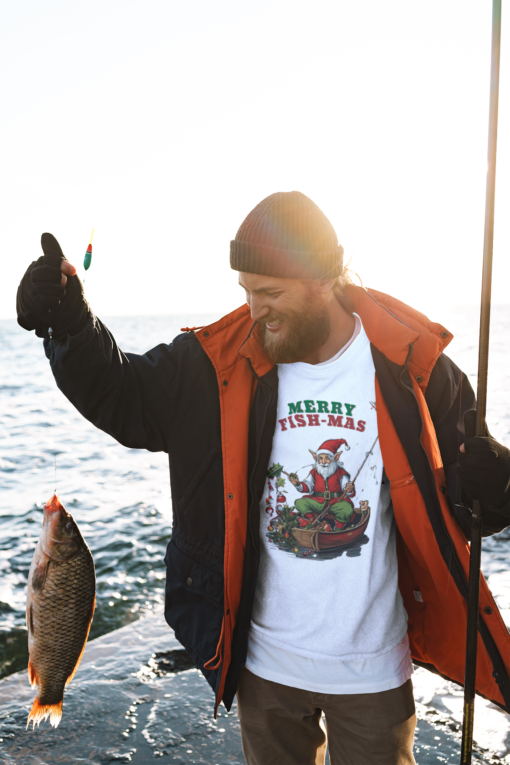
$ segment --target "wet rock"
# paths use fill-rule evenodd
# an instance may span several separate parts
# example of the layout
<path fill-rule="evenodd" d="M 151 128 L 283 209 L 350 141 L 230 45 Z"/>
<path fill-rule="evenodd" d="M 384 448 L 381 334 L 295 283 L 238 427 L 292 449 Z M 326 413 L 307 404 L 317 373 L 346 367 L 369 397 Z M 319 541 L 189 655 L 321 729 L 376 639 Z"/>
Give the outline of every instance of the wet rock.
<path fill-rule="evenodd" d="M 153 670 L 157 676 L 162 676 L 169 673 L 180 672 L 195 668 L 193 660 L 185 650 L 173 650 L 175 651 L 160 652 L 156 653 L 149 661 L 149 666 L 153 667 Z"/>
<path fill-rule="evenodd" d="M 73 765 L 79 760 L 82 765 L 122 762 L 144 765 L 153 761 L 164 763 L 199 763 L 213 765 L 243 763 L 237 714 L 220 710 L 218 720 L 214 721 L 214 698 L 209 686 L 193 664 L 164 621 L 162 614 L 147 618 L 90 642 L 75 678 L 65 693 L 62 722 L 56 730 L 44 723 L 38 728 L 25 730 L 28 712 L 34 697 L 25 672 L 16 673 L 0 683 L 0 763 L 8 765 Z"/>
<path fill-rule="evenodd" d="M 137 675 L 141 680 L 149 678 L 162 677 L 167 674 L 180 672 L 195 668 L 195 664 L 187 652 L 181 648 L 171 651 L 158 652 L 152 655 L 145 666 L 140 669 Z"/>
<path fill-rule="evenodd" d="M 96 765 L 104 763 L 128 763 L 143 765 L 153 762 L 181 765 L 196 763 L 203 765 L 244 765 L 238 720 L 235 705 L 229 714 L 222 708 L 214 721 L 214 699 L 210 688 L 165 623 L 161 613 L 141 620 L 88 643 L 84 658 L 75 678 L 65 693 L 62 723 L 55 730 L 47 722 L 34 729 L 25 730 L 27 716 L 34 697 L 25 672 L 18 673 L 0 682 L 0 764 L 5 765 L 73 765 L 78 761 L 83 765 Z M 415 754 L 418 765 L 430 765 L 437 763 L 459 763 L 462 690 L 420 668 L 413 677 L 418 715 Z M 476 699 L 475 738 L 477 742 L 473 763 L 510 763 L 510 730 L 509 717 L 483 699 Z"/>
<path fill-rule="evenodd" d="M 463 692 L 462 688 L 435 675 L 422 668 L 416 668 L 413 677 L 414 692 L 418 718 L 419 740 L 427 744 L 441 738 L 442 732 L 447 734 L 458 756 L 462 728 L 463 706 Z M 510 717 L 497 706 L 484 699 L 477 696 L 475 704 L 474 738 L 475 744 L 475 756 L 472 762 L 497 763 L 510 763 Z M 446 762 L 456 762 L 454 754 L 446 756 Z M 416 753 L 417 762 L 422 762 Z M 433 729 L 433 735 L 428 728 Z"/>

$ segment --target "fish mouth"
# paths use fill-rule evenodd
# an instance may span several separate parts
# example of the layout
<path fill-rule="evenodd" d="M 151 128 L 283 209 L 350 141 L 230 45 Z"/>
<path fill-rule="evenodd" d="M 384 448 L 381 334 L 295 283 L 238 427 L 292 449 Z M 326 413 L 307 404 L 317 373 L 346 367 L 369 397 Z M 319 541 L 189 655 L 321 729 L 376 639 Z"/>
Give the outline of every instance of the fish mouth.
<path fill-rule="evenodd" d="M 52 514 L 58 511 L 63 510 L 66 512 L 57 495 L 53 494 L 49 501 L 44 505 L 43 510 L 45 513 Z"/>

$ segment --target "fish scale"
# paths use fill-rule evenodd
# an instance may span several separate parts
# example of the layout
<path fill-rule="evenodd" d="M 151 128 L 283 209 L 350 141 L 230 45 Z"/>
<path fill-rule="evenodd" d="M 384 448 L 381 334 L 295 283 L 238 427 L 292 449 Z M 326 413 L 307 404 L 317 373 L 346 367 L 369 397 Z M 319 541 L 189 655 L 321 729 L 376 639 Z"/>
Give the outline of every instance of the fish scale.
<path fill-rule="evenodd" d="M 42 597 L 37 610 L 41 633 L 47 637 L 38 644 L 31 663 L 36 663 L 44 659 L 45 650 L 51 658 L 52 673 L 40 675 L 39 700 L 41 704 L 56 704 L 62 699 L 62 690 L 75 667 L 83 646 L 83 635 L 88 626 L 91 605 L 94 597 L 95 589 L 93 580 L 89 577 L 89 586 L 84 588 L 80 583 L 87 580 L 87 571 L 93 566 L 92 557 L 88 548 L 83 548 L 74 560 L 63 564 L 51 561 Z M 56 618 L 61 622 L 56 638 L 54 632 Z"/>
<path fill-rule="evenodd" d="M 95 578 L 93 558 L 72 516 L 65 510 L 55 495 L 46 506 L 42 533 L 35 552 L 29 575 L 27 603 L 27 625 L 29 633 L 29 677 L 33 686 L 37 684 L 38 692 L 28 719 L 38 724 L 49 715 L 51 724 L 56 727 L 60 721 L 65 686 L 71 681 L 81 661 L 92 619 L 95 602 Z"/>

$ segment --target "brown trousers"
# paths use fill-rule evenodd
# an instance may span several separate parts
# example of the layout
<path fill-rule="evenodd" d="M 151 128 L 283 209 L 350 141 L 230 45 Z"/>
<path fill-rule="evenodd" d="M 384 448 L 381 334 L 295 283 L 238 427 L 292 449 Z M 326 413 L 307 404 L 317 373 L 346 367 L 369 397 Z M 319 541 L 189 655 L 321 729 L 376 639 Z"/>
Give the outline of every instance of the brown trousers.
<path fill-rule="evenodd" d="M 245 668 L 241 674 L 237 697 L 238 711 L 241 727 L 243 750 L 248 765 L 324 765 L 326 750 L 326 733 L 320 720 L 323 712 L 326 720 L 327 740 L 331 765 L 415 765 L 412 751 L 416 717 L 411 678 L 398 689 L 375 693 L 340 695 L 316 693 L 290 687 L 260 678 Z"/>

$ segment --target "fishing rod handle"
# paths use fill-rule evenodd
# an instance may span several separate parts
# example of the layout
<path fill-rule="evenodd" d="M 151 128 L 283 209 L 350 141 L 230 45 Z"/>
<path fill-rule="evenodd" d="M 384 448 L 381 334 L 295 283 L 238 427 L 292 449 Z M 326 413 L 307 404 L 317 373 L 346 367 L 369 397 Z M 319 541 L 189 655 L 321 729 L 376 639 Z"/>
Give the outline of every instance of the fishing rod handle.
<path fill-rule="evenodd" d="M 465 680 L 464 687 L 464 709 L 461 752 L 461 765 L 470 765 L 472 751 L 475 697 L 476 691 L 476 675 L 479 623 L 479 599 L 481 575 L 482 521 L 482 512 L 481 503 L 474 499 L 472 511 L 472 524 L 469 577 L 468 611 L 466 645 Z"/>

